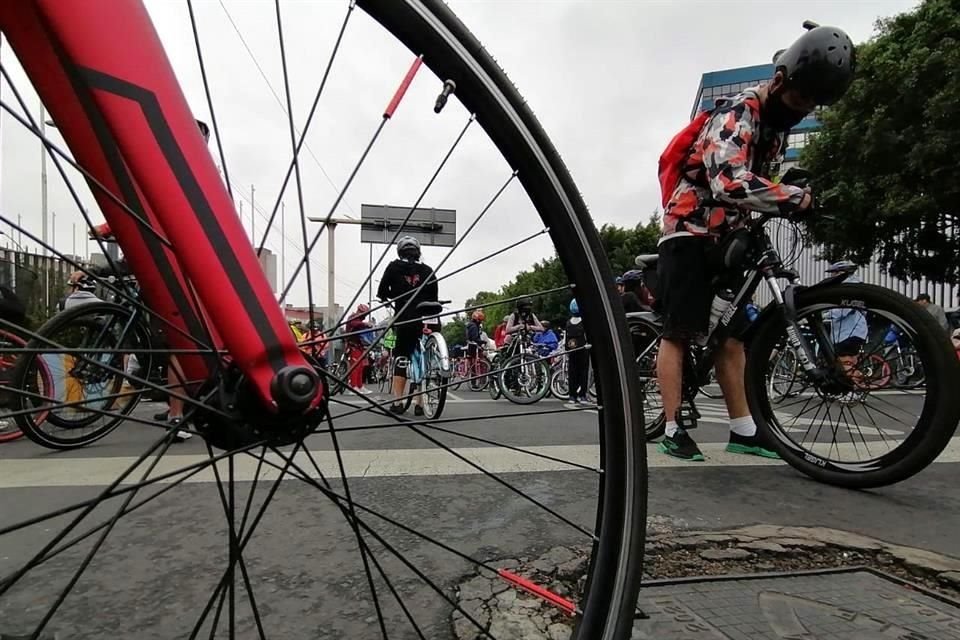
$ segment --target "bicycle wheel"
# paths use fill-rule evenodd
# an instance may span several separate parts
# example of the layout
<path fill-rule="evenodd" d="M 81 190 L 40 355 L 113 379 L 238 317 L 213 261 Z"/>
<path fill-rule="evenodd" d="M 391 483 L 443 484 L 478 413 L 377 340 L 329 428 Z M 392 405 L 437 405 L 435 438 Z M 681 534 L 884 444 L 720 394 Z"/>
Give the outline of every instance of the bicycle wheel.
<path fill-rule="evenodd" d="M 60 313 L 43 325 L 27 346 L 32 352 L 21 358 L 14 369 L 12 387 L 29 392 L 17 397 L 18 425 L 25 435 L 36 443 L 47 448 L 63 450 L 86 446 L 104 437 L 117 428 L 136 407 L 142 393 L 133 387 L 124 374 L 127 354 L 141 350 L 142 366 L 148 369 L 152 361 L 150 337 L 145 328 L 137 322 L 132 310 L 110 303 L 87 303 Z M 48 386 L 42 394 L 29 395 L 39 375 L 48 375 Z M 63 352 L 44 352 L 51 344 L 62 345 Z M 35 418 L 40 412 L 46 417 L 41 422 Z"/>
<path fill-rule="evenodd" d="M 18 425 L 15 417 L 8 417 L 10 412 L 16 409 L 16 396 L 7 390 L 13 383 L 13 374 L 17 361 L 24 355 L 18 352 L 26 347 L 26 343 L 20 336 L 0 328 L 0 443 L 12 441 L 21 438 L 24 434 Z M 32 393 L 40 395 L 48 393 L 52 386 L 49 371 L 46 366 L 38 367 L 30 389 Z M 42 423 L 46 418 L 46 412 L 30 416 L 34 423 Z"/>
<path fill-rule="evenodd" d="M 437 419 L 442 415 L 446 402 L 448 386 L 442 365 L 442 357 L 441 348 L 436 337 L 432 335 L 427 338 L 424 347 L 423 358 L 424 362 L 423 383 L 423 401 L 424 415 L 430 419 Z"/>
<path fill-rule="evenodd" d="M 568 371 L 566 367 L 562 366 L 556 366 L 551 369 L 550 384 L 550 390 L 554 397 L 558 399 L 565 400 L 569 397 L 569 388 Z"/>
<path fill-rule="evenodd" d="M 481 392 L 485 390 L 489 384 L 490 374 L 490 365 L 485 359 L 478 359 L 471 369 L 470 378 L 470 390 L 476 392 Z"/>
<path fill-rule="evenodd" d="M 491 365 L 491 371 L 487 387 L 488 393 L 493 400 L 499 400 L 502 396 L 502 390 L 499 383 L 499 359 L 496 359 Z"/>
<path fill-rule="evenodd" d="M 506 360 L 500 372 L 498 380 L 504 397 L 514 403 L 523 405 L 535 403 L 544 398 L 549 391 L 550 383 L 550 373 L 546 361 L 534 355 L 526 353 L 520 353 Z"/>
<path fill-rule="evenodd" d="M 796 353 L 792 348 L 785 345 L 778 345 L 772 355 L 767 375 L 768 383 L 767 393 L 772 402 L 778 403 L 794 395 L 798 391 L 794 389 L 795 386 L 799 388 L 801 375 L 799 371 Z"/>
<path fill-rule="evenodd" d="M 794 468 L 822 482 L 850 488 L 876 487 L 898 482 L 918 473 L 933 461 L 949 442 L 960 419 L 960 398 L 956 392 L 960 379 L 960 362 L 952 355 L 947 339 L 931 316 L 905 297 L 883 288 L 859 283 L 818 287 L 798 293 L 797 316 L 805 335 L 819 336 L 816 364 L 829 372 L 825 380 L 813 382 L 804 371 L 806 389 L 789 403 L 775 403 L 769 394 L 768 374 L 775 350 L 786 341 L 782 319 L 772 318 L 760 327 L 751 346 L 746 375 L 748 402 L 759 427 L 771 432 L 783 458 Z M 924 369 L 933 373 L 923 393 L 873 391 L 861 363 L 875 354 L 862 348 L 869 328 L 892 325 L 909 341 Z"/>
<path fill-rule="evenodd" d="M 612 277 L 596 230 L 564 164 L 506 75 L 453 15 L 437 0 L 366 0 L 335 9 L 359 17 L 344 21 L 344 56 L 330 55 L 330 78 L 319 111 L 333 136 L 326 146 L 340 162 L 356 147 L 357 165 L 334 173 L 331 215 L 367 193 L 371 201 L 430 207 L 440 194 L 418 191 L 442 172 L 430 164 L 468 156 L 469 180 L 445 170 L 435 184 L 454 184 L 459 218 L 471 213 L 503 218 L 520 234 L 524 215 L 534 228 L 527 248 L 542 242 L 563 264 L 564 281 L 531 296 L 568 295 L 574 281 L 602 389 L 620 399 L 598 412 L 571 412 L 557 429 L 570 428 L 575 437 L 547 458 L 518 425 L 552 420 L 550 407 L 519 410 L 501 403 L 448 404 L 441 420 L 394 415 L 368 395 L 326 393 L 315 413 L 295 418 L 268 409 L 269 398 L 244 392 L 234 354 L 211 350 L 219 360 L 188 398 L 197 436 L 190 455 L 170 455 L 170 426 L 155 440 L 96 464 L 79 456 L 58 458 L 60 478 L 83 466 L 83 490 L 58 493 L 58 504 L 47 509 L 21 499 L 22 513 L 3 513 L 4 561 L 0 562 L 0 635 L 43 636 L 306 637 L 326 628 L 332 636 L 366 638 L 448 636 L 452 626 L 501 639 L 513 636 L 479 615 L 458 585 L 475 571 L 491 584 L 490 593 L 527 584 L 512 574 L 510 560 L 541 554 L 542 544 L 575 551 L 576 563 L 564 563 L 568 586 L 558 602 L 572 616 L 557 618 L 561 634 L 580 639 L 621 640 L 631 636 L 646 526 L 645 449 L 620 304 L 606 292 Z M 331 3 L 270 3 L 257 28 L 285 22 L 307 38 L 309 57 L 294 76 L 326 83 L 315 55 L 328 34 L 322 29 L 341 22 L 326 19 Z M 221 193 L 232 179 L 234 197 L 244 197 L 236 167 L 223 160 L 221 175 L 199 147 L 187 155 L 182 189 L 192 195 Z M 300 119 L 308 104 L 289 104 L 281 127 L 245 127 L 241 140 L 249 146 L 261 130 L 290 131 L 291 174 L 315 170 L 293 138 L 309 129 Z M 173 123 L 174 135 L 157 143 L 150 137 L 169 110 L 147 110 L 144 148 L 156 149 L 155 167 L 166 173 L 163 154 L 199 145 L 195 132 Z M 307 283 L 314 243 L 305 231 L 293 266 L 304 270 L 284 301 L 315 315 L 316 278 Z M 287 333 L 280 312 L 238 292 L 250 317 L 226 318 L 202 299 L 212 323 L 231 330 L 266 319 Z M 470 261 L 491 259 L 507 247 L 503 233 L 472 235 Z M 338 283 L 338 301 L 348 310 L 384 270 L 376 256 L 366 282 L 354 272 L 345 286 L 355 286 L 354 302 Z M 112 135 L 130 134 L 111 120 L 95 130 L 110 158 L 118 156 Z M 135 212 L 153 213 L 135 180 L 119 193 Z M 271 199 L 260 185 L 244 210 L 256 219 Z M 137 558 L 163 557 L 167 572 L 145 575 Z M 324 312 L 323 326 L 335 352 L 340 319 Z M 157 240 L 157 266 L 163 257 L 191 255 L 183 242 L 171 250 Z M 184 218 L 208 221 L 204 204 L 185 201 Z M 437 92 L 455 89 L 447 108 L 433 113 Z M 136 38 L 138 62 L 149 61 L 150 38 Z M 163 592 L 164 607 L 144 609 L 133 604 Z M 77 65 L 78 83 L 109 74 Z M 529 580 L 555 591 L 556 572 Z M 203 321 L 192 336 L 198 345 L 192 351 L 207 349 Z M 479 269 L 445 286 L 463 291 Z M 445 275 L 449 268 L 426 249 L 423 257 Z M 125 109 L 131 100 L 84 94 Z M 125 14 L 132 3 L 121 3 L 97 20 Z M 118 74 L 112 87 L 131 88 L 130 75 Z M 536 527 L 536 541 L 516 534 L 520 527 Z M 116 32 L 132 38 L 140 33 L 125 23 Z M 395 93 L 394 70 L 410 94 Z M 257 269 L 255 253 L 235 254 Z M 460 125 L 473 127 L 458 148 Z M 143 194 L 148 201 L 168 196 L 158 190 Z M 272 168 L 278 155 L 256 155 Z M 333 51 L 340 45 L 339 31 L 329 35 Z M 366 257 L 347 254 L 345 259 L 364 265 Z M 248 90 L 252 74 L 236 72 Z M 423 66 L 397 69 L 406 58 Z M 429 143 L 450 138 L 450 150 Z M 542 486 L 550 485 L 549 500 L 542 500 Z M 182 197 L 174 184 L 169 200 Z M 178 119 L 190 123 L 181 104 Z"/>

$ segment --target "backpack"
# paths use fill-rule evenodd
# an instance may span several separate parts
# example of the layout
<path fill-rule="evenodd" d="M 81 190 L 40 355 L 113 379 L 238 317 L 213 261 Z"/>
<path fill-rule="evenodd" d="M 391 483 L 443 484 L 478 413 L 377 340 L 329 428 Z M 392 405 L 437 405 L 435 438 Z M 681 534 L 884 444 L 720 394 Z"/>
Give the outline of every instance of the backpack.
<path fill-rule="evenodd" d="M 585 346 L 586 342 L 586 338 L 584 326 L 582 321 L 576 323 L 571 321 L 567 325 L 565 335 L 565 347 L 569 350 L 576 349 Z"/>
<path fill-rule="evenodd" d="M 713 109 L 701 112 L 686 126 L 672 138 L 659 158 L 658 171 L 662 197 L 662 205 L 665 209 L 682 177 L 683 167 L 690 153 L 690 149 L 696 141 L 705 124 L 713 113 Z"/>

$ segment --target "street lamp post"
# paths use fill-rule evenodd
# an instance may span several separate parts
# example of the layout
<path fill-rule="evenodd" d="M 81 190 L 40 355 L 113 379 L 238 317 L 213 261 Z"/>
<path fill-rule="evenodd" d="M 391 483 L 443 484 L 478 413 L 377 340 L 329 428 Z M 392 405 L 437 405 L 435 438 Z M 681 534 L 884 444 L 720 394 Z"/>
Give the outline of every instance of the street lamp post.
<path fill-rule="evenodd" d="M 325 218 L 307 217 L 310 222 L 327 222 L 328 233 L 328 298 L 327 319 L 324 324 L 328 327 L 333 326 L 336 316 L 335 291 L 335 232 L 337 224 L 348 224 L 359 225 L 364 224 L 361 220 L 344 218 L 330 218 L 329 221 Z"/>
<path fill-rule="evenodd" d="M 41 213 L 42 217 L 41 236 L 44 246 L 41 253 L 46 257 L 47 253 L 46 245 L 48 240 L 48 198 L 47 175 L 47 153 L 45 139 L 45 130 L 46 124 L 45 113 L 43 105 L 41 104 L 40 116 L 41 154 Z"/>

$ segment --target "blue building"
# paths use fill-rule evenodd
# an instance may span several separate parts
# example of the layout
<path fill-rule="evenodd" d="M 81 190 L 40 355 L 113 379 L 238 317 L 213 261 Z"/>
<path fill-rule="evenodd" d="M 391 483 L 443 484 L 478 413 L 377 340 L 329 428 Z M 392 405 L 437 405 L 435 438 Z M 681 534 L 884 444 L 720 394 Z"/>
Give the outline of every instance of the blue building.
<path fill-rule="evenodd" d="M 774 73 L 774 64 L 765 64 L 708 72 L 702 75 L 690 116 L 691 120 L 700 111 L 713 108 L 717 98 L 736 95 L 747 88 L 757 86 L 770 79 Z M 781 172 L 798 162 L 801 149 L 807 144 L 810 134 L 820 127 L 815 114 L 811 114 L 792 130 L 788 137 L 788 145 Z"/>

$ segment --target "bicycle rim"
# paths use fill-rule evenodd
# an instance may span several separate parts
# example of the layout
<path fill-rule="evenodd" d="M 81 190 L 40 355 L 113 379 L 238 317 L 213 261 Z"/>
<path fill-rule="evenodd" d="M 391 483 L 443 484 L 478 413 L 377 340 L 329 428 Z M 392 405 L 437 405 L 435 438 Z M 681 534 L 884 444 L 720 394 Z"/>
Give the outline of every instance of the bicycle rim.
<path fill-rule="evenodd" d="M 595 311 L 583 316 L 593 358 L 604 366 L 596 372 L 598 386 L 623 399 L 599 412 L 571 412 L 566 418 L 590 423 L 575 460 L 543 455 L 515 426 L 517 420 L 535 421 L 556 407 L 455 415 L 451 403 L 443 419 L 389 416 L 382 399 L 358 396 L 345 386 L 346 368 L 319 369 L 333 392 L 325 419 L 300 442 L 273 444 L 257 438 L 256 426 L 236 417 L 253 399 L 231 396 L 237 407 L 219 403 L 219 384 L 235 375 L 227 355 L 212 349 L 203 335 L 191 335 L 197 345 L 191 352 L 154 349 L 153 354 L 216 359 L 216 375 L 209 380 L 159 385 L 139 376 L 118 374 L 115 361 L 99 368 L 149 391 L 184 392 L 186 428 L 196 434 L 191 455 L 172 453 L 174 427 L 151 420 L 138 408 L 129 419 L 156 436 L 143 453 L 109 478 L 95 474 L 85 480 L 93 497 L 41 515 L 29 513 L 0 529 L 0 536 L 21 551 L 18 564 L 0 563 L 0 634 L 77 630 L 92 636 L 105 631 L 212 637 L 298 637 L 321 626 L 349 637 L 435 637 L 449 628 L 449 612 L 466 627 L 493 637 L 507 638 L 466 603 L 449 598 L 466 572 L 518 587 L 504 563 L 560 544 L 582 552 L 581 574 L 565 597 L 573 612 L 572 638 L 614 640 L 630 637 L 642 563 L 646 508 L 645 446 L 639 435 L 642 417 L 636 381 L 630 378 L 623 317 L 605 292 L 611 278 L 598 237 L 577 190 L 551 143 L 505 74 L 441 1 L 367 0 L 356 4 L 432 71 L 429 94 L 452 78 L 458 87 L 441 117 L 463 116 L 464 131 L 475 121 L 501 156 L 504 182 L 491 185 L 492 205 L 508 185 L 519 185 L 541 230 L 531 238 L 550 238 L 583 305 Z M 114 545 L 114 538 L 153 550 L 159 537 L 170 565 L 187 556 L 186 566 L 168 571 L 148 587 L 149 594 L 167 593 L 176 613 L 111 608 L 77 596 L 84 583 L 112 575 L 116 601 L 143 596 L 140 576 L 123 572 L 126 558 Z M 65 515 L 69 523 L 31 547 L 25 533 Z M 408 438 L 389 452 L 369 453 L 369 433 Z M 524 517 L 503 531 L 488 517 L 507 503 Z M 115 419 L 119 411 L 80 400 L 79 406 Z M 445 397 L 448 380 L 433 375 L 423 382 Z M 551 505 L 536 498 L 536 489 L 546 479 L 551 480 Z M 546 534 L 532 542 L 518 532 L 531 522 Z M 456 482 L 420 463 L 423 456 L 452 472 Z M 491 423 L 503 425 L 479 438 L 471 428 Z M 36 346 L 53 354 L 64 347 L 53 340 Z M 226 540 L 216 545 L 203 537 L 216 528 Z M 384 460 L 406 461 L 410 469 L 381 467 Z M 204 510 L 190 502 L 202 494 L 210 500 Z M 97 351 L 87 349 L 78 359 L 96 362 Z M 130 353 L 131 347 L 113 345 L 112 356 Z M 188 549 L 197 536 L 205 554 Z M 504 248 L 496 245 L 483 253 L 485 260 Z M 175 525 L 190 510 L 190 526 Z M 105 614 L 98 620 L 88 614 L 92 606 Z M 41 599 L 44 611 L 23 605 Z M 343 3 L 349 21 L 354 3 Z M 302 258 L 309 275 L 311 255 Z M 271 524 L 269 511 L 282 511 Z M 496 459 L 512 455 L 506 467 Z"/>

